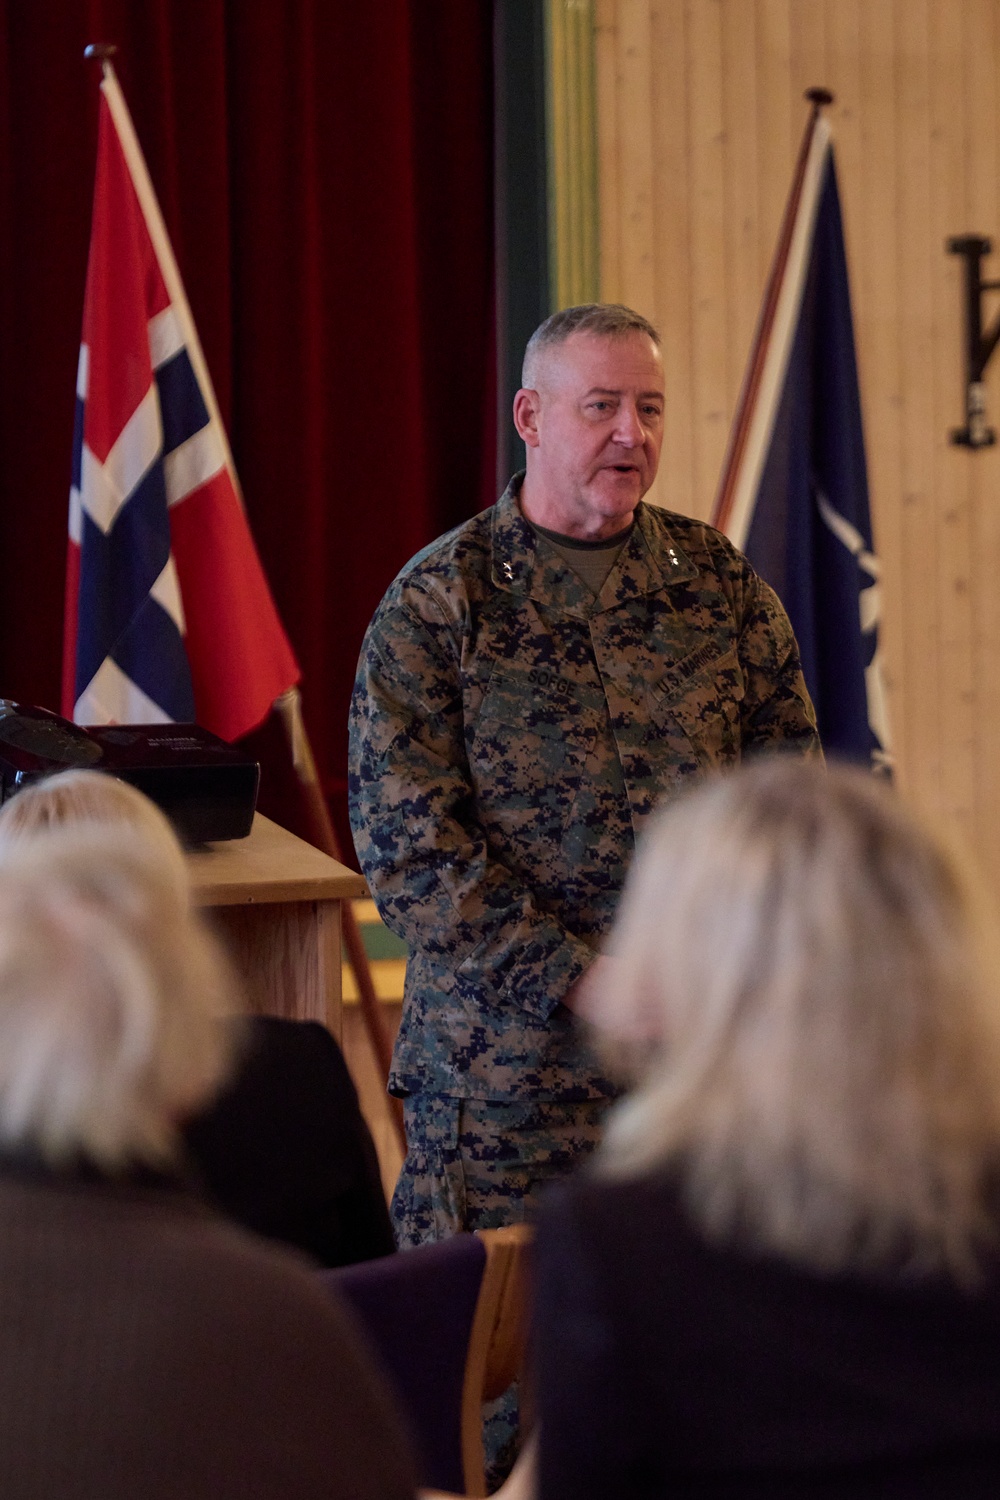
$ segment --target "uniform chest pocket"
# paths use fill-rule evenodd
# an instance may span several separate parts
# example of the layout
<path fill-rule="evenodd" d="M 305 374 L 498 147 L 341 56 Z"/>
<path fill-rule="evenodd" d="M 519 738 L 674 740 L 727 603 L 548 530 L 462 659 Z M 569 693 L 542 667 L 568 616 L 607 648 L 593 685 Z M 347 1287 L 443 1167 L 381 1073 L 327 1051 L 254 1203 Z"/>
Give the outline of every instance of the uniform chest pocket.
<path fill-rule="evenodd" d="M 683 660 L 665 674 L 650 692 L 651 715 L 656 726 L 667 737 L 681 735 L 691 746 L 702 765 L 723 765 L 739 760 L 741 741 L 741 708 L 745 690 L 744 676 L 735 649 L 730 647 L 717 652 L 705 647 L 691 658 Z"/>
<path fill-rule="evenodd" d="M 472 727 L 468 745 L 469 762 L 481 809 L 502 808 L 509 812 L 518 807 L 565 816 L 578 788 L 582 769 L 597 734 L 596 717 L 598 706 L 588 689 L 555 669 L 544 667 L 514 669 L 507 662 L 494 670 Z"/>

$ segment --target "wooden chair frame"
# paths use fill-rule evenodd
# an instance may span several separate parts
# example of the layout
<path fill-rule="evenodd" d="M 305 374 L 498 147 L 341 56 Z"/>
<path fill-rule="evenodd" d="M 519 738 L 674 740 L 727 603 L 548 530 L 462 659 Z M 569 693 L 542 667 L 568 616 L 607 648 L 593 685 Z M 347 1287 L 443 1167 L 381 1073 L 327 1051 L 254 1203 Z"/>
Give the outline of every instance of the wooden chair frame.
<path fill-rule="evenodd" d="M 529 1314 L 529 1290 L 528 1259 L 534 1231 L 528 1225 L 520 1224 L 478 1232 L 486 1251 L 486 1262 L 471 1333 L 464 1377 L 462 1407 L 462 1457 L 466 1496 L 486 1497 L 482 1434 L 482 1404 L 499 1396 L 517 1378 L 520 1382 L 521 1423 L 525 1431 L 530 1427 L 530 1401 L 524 1378 L 526 1345 Z"/>

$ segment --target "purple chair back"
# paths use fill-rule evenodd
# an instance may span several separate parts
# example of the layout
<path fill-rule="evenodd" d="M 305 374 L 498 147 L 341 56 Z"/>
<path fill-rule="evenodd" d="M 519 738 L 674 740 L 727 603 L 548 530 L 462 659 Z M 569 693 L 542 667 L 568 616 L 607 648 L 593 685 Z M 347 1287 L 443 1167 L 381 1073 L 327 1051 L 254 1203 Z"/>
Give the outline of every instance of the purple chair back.
<path fill-rule="evenodd" d="M 464 1492 L 461 1421 L 463 1385 L 467 1351 L 486 1259 L 484 1246 L 476 1235 L 464 1233 L 442 1241 L 351 1266 L 320 1272 L 323 1282 L 346 1302 L 363 1328 L 407 1418 L 417 1454 L 419 1483 L 424 1487 Z"/>

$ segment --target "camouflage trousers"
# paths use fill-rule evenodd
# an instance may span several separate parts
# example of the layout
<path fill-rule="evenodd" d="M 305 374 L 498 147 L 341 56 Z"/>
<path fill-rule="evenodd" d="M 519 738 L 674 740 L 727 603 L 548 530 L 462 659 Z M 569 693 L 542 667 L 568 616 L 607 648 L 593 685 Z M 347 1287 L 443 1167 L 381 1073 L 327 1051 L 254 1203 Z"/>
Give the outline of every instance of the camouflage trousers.
<path fill-rule="evenodd" d="M 571 1103 L 513 1101 L 504 1102 L 433 1095 L 413 1095 L 403 1103 L 408 1148 L 390 1208 L 398 1245 L 403 1249 L 447 1237 L 460 1231 L 500 1227 L 530 1217 L 543 1190 L 552 1182 L 571 1173 L 599 1144 L 603 1120 L 611 1101 L 602 1099 Z M 492 1494 L 510 1472 L 520 1446 L 517 1384 L 484 1408 L 484 1453 L 488 1491 Z"/>
<path fill-rule="evenodd" d="M 612 1101 L 600 1099 L 572 1102 L 495 1101 L 420 1094 L 405 1099 L 404 1112 L 408 1149 L 390 1207 L 399 1248 L 445 1238 L 459 1231 L 498 1227 L 531 1217 L 542 1191 L 552 1182 L 571 1173 L 599 1144 L 603 1119 Z"/>

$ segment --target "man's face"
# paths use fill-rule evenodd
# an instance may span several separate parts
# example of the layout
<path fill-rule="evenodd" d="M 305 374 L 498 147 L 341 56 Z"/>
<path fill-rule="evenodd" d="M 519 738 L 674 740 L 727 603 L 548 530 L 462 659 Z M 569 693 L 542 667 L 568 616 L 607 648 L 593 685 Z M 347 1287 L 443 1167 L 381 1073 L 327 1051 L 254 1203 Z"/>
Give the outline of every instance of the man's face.
<path fill-rule="evenodd" d="M 655 479 L 662 439 L 664 398 L 662 363 L 657 348 L 648 336 L 637 331 L 617 338 L 580 332 L 542 352 L 535 374 L 537 390 L 521 390 L 515 400 L 515 423 L 528 448 L 528 469 L 521 500 L 524 513 L 536 523 L 571 536 L 594 539 L 612 535 L 628 525 L 635 507 Z"/>

